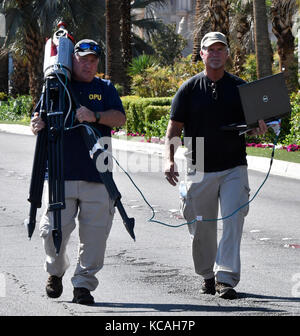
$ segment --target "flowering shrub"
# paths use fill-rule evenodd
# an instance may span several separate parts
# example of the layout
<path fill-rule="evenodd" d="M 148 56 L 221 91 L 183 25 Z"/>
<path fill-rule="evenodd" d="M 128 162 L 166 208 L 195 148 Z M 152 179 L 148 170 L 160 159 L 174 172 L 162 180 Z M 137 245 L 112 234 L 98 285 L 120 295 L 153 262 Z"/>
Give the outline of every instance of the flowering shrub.
<path fill-rule="evenodd" d="M 291 144 L 287 146 L 283 146 L 282 148 L 287 150 L 289 152 L 299 151 L 300 150 L 300 146 L 299 145 Z"/>
<path fill-rule="evenodd" d="M 289 151 L 287 152 L 291 152 L 300 151 L 300 145 L 291 144 L 289 145 L 279 145 L 275 147 L 278 149 L 283 149 Z M 273 148 L 274 146 L 274 144 L 270 144 L 252 143 L 247 143 L 246 145 L 247 147 L 264 148 Z"/>
<path fill-rule="evenodd" d="M 140 137 L 144 138 L 139 140 L 142 142 L 162 144 L 166 143 L 165 142 L 164 139 L 164 133 L 159 133 L 158 137 L 154 135 L 155 131 L 151 136 L 147 137 L 145 134 L 136 132 L 127 132 L 123 130 L 115 131 L 117 130 L 112 130 L 111 133 L 114 136 L 119 137 L 117 136 L 136 137 Z M 291 144 L 289 145 L 278 145 L 277 144 L 276 149 L 281 149 L 290 152 L 300 151 L 300 145 Z M 247 147 L 262 148 L 273 148 L 274 144 L 249 143 L 248 143 L 246 145 Z"/>
<path fill-rule="evenodd" d="M 246 147 L 247 146 L 248 147 L 263 148 L 273 148 L 274 146 L 273 144 L 269 144 L 253 143 L 247 143 Z"/>

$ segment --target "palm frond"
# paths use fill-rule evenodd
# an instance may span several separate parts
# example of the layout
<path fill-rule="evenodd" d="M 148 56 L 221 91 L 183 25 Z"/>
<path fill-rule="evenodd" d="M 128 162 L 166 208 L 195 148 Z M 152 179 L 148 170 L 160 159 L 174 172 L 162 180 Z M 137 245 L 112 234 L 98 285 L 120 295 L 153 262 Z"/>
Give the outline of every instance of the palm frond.
<path fill-rule="evenodd" d="M 158 7 L 159 6 L 163 7 L 166 6 L 169 1 L 167 0 L 134 0 L 133 2 L 132 0 L 131 7 L 132 9 L 139 8 L 145 8 L 148 6 L 154 6 Z"/>
<path fill-rule="evenodd" d="M 156 20 L 149 18 L 144 18 L 142 19 L 132 20 L 132 24 L 136 26 L 137 27 L 144 29 L 150 32 L 152 32 L 156 30 L 160 30 L 164 28 L 165 26 L 165 24 L 160 20 Z"/>
<path fill-rule="evenodd" d="M 144 53 L 148 54 L 152 54 L 154 53 L 154 49 L 143 39 L 138 36 L 139 35 L 133 34 L 132 39 L 132 41 L 135 47 L 134 46 L 133 53 L 133 57 L 136 57 Z"/>

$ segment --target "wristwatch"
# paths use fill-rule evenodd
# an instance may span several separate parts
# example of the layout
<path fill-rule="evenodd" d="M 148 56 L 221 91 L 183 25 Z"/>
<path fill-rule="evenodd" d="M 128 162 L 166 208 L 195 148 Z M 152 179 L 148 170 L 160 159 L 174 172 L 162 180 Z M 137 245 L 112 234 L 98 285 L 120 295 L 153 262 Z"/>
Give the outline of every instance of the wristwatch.
<path fill-rule="evenodd" d="M 100 123 L 99 122 L 101 118 L 101 116 L 100 112 L 95 112 L 96 122 L 96 123 Z"/>

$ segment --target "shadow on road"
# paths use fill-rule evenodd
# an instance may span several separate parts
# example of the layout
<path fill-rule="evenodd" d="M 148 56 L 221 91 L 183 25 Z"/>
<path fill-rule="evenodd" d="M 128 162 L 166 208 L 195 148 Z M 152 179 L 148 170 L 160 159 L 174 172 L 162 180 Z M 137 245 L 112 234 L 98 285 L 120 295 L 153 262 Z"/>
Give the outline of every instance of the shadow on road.
<path fill-rule="evenodd" d="M 285 297 L 275 296 L 271 296 L 256 294 L 247 293 L 239 292 L 239 299 L 243 299 L 247 298 L 252 299 L 257 299 L 260 301 L 252 301 L 255 302 L 263 302 L 268 303 L 269 301 L 274 302 L 279 302 L 277 303 L 284 302 L 299 302 L 300 304 L 300 297 Z"/>
<path fill-rule="evenodd" d="M 116 303 L 108 302 L 97 302 L 93 305 L 89 305 L 89 307 L 94 308 L 106 308 L 106 311 L 101 310 L 101 313 L 113 314 L 128 313 L 132 313 L 136 314 L 143 313 L 181 313 L 185 312 L 190 313 L 196 312 L 209 313 L 219 312 L 236 313 L 244 313 L 265 314 L 279 314 L 285 312 L 282 310 L 263 307 L 245 307 L 236 305 L 232 305 L 233 302 L 231 301 L 230 305 L 224 306 L 218 304 L 216 305 L 209 305 L 169 304 L 143 303 L 128 303 L 114 302 Z M 89 311 L 89 313 L 97 313 L 96 309 L 95 311 Z M 238 300 L 234 302 L 238 302 Z"/>
<path fill-rule="evenodd" d="M 89 305 L 90 308 L 102 308 L 100 314 L 129 314 L 127 313 L 137 314 L 174 313 L 193 313 L 197 312 L 210 314 L 211 313 L 225 313 L 253 315 L 284 315 L 288 314 L 288 311 L 284 305 L 280 307 L 280 303 L 300 303 L 300 297 L 283 297 L 239 292 L 239 298 L 233 301 L 224 300 L 214 297 L 208 302 L 212 303 L 208 305 L 198 304 L 200 305 L 190 304 L 170 304 L 148 303 L 137 303 L 131 302 L 127 303 L 117 302 L 97 302 L 93 305 Z M 99 313 L 98 309 L 91 309 L 88 313 L 95 314 Z M 295 309 L 300 308 L 296 304 Z M 273 305 L 273 307 L 268 307 L 268 305 Z M 275 308 L 274 304 L 277 305 Z"/>

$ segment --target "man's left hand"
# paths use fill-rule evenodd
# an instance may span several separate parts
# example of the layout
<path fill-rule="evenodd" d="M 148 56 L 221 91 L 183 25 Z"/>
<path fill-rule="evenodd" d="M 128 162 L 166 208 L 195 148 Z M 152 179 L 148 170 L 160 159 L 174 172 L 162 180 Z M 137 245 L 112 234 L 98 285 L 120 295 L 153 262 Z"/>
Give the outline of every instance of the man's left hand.
<path fill-rule="evenodd" d="M 251 130 L 251 131 L 248 132 L 248 134 L 253 136 L 257 135 L 261 135 L 265 134 L 268 130 L 268 127 L 267 126 L 263 120 L 259 120 L 258 123 L 259 123 L 259 127 Z"/>

